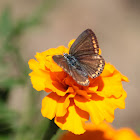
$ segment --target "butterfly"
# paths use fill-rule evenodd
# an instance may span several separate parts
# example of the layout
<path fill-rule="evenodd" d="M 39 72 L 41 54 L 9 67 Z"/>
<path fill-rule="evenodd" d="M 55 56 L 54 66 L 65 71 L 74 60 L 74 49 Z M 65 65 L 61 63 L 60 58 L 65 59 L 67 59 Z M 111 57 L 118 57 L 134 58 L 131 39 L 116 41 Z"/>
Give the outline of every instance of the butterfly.
<path fill-rule="evenodd" d="M 84 86 L 88 86 L 90 82 L 88 78 L 91 77 L 91 78 L 95 78 L 99 76 L 102 72 L 104 68 L 105 64 L 105 61 L 101 55 L 99 55 L 99 47 L 97 39 L 94 33 L 91 29 L 86 29 L 88 30 L 83 31 L 74 42 L 71 47 L 69 51 L 69 54 L 65 53 L 62 55 L 56 55 L 52 56 L 53 60 L 67 73 L 80 85 Z"/>

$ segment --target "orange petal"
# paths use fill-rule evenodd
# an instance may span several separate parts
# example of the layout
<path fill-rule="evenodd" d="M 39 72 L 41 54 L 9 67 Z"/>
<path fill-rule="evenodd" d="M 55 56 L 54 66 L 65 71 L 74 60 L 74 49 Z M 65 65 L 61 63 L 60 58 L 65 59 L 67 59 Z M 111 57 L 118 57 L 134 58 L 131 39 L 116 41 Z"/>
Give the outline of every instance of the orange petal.
<path fill-rule="evenodd" d="M 95 103 L 97 107 L 98 105 L 98 107 L 100 111 L 100 113 L 102 113 L 104 117 L 104 119 L 108 122 L 112 122 L 114 119 L 114 110 L 117 108 L 124 109 L 125 107 L 125 103 L 126 93 L 123 89 L 122 94 L 122 96 L 121 97 L 117 99 L 118 98 L 112 98 L 114 97 L 110 98 L 104 98 L 104 100 L 102 101 L 96 101 Z"/>
<path fill-rule="evenodd" d="M 55 123 L 63 130 L 68 130 L 76 134 L 81 134 L 85 132 L 84 128 L 83 127 L 83 123 L 88 120 L 89 117 L 87 113 L 86 112 L 81 110 L 75 106 L 72 100 L 71 99 L 71 103 L 68 109 L 68 113 L 63 117 L 56 117 L 55 119 Z"/>
<path fill-rule="evenodd" d="M 60 135 L 59 140 L 84 140 L 88 139 L 89 140 L 94 140 L 92 139 L 97 140 L 140 140 L 140 137 L 135 134 L 134 131 L 133 131 L 129 128 L 124 128 L 117 130 L 116 130 L 112 127 L 109 125 L 105 123 L 103 123 L 97 126 L 89 122 L 90 123 L 86 123 L 84 129 L 85 127 L 86 132 L 82 135 L 74 135 L 74 134 L 70 132 L 65 132 L 61 137 Z"/>
<path fill-rule="evenodd" d="M 111 129 L 112 128 L 107 125 L 108 124 L 104 125 L 105 123 L 100 124 L 102 125 L 98 125 L 98 126 L 89 122 L 90 123 L 86 123 L 84 129 L 85 127 L 86 132 L 84 134 L 80 135 L 76 135 L 70 132 L 68 132 L 62 133 L 64 134 L 60 136 L 59 140 L 115 140 L 111 138 L 114 136 L 115 132 L 113 128 Z M 121 138 L 120 140 L 122 140 Z"/>
<path fill-rule="evenodd" d="M 34 70 L 39 69 L 39 67 L 40 67 L 38 62 L 36 60 L 32 59 L 30 59 L 28 63 L 29 65 L 29 67 L 30 69 L 36 71 Z"/>
<path fill-rule="evenodd" d="M 102 121 L 104 120 L 104 114 L 101 113 L 103 112 L 100 112 L 100 110 L 96 104 L 96 102 L 99 102 L 97 100 L 102 101 L 103 99 L 104 98 L 97 97 L 98 99 L 95 101 L 91 100 L 89 101 L 84 98 L 83 98 L 80 96 L 75 96 L 75 100 L 74 101 L 76 105 L 77 106 L 83 110 L 89 113 L 90 115 L 90 117 L 93 123 L 98 124 Z"/>
<path fill-rule="evenodd" d="M 49 82 L 49 77 L 47 82 L 46 80 L 45 86 L 47 89 L 51 89 L 52 91 L 57 93 L 59 96 L 63 96 L 68 93 L 73 93 L 74 92 L 72 87 L 68 87 L 68 89 L 66 89 L 61 85 L 59 85 L 61 84 L 57 82 L 53 82 L 50 80 Z"/>
<path fill-rule="evenodd" d="M 133 131 L 129 128 L 123 128 L 121 129 L 120 129 L 116 132 L 116 136 L 115 134 L 113 138 L 115 140 L 140 140 L 140 137 L 136 135 L 137 134 L 133 132 L 135 131 Z"/>
<path fill-rule="evenodd" d="M 66 96 L 61 97 L 58 101 L 57 105 L 56 114 L 57 117 L 61 117 L 65 115 L 67 111 L 67 107 L 69 106 L 70 102 L 70 98 L 72 98 L 76 95 L 72 94 L 67 95 L 69 94 L 64 95 Z"/>
<path fill-rule="evenodd" d="M 67 48 L 63 46 L 60 46 L 56 48 L 52 48 L 48 50 L 41 53 L 37 53 L 35 56 L 40 65 L 40 66 L 44 71 L 45 67 L 46 67 L 52 71 L 52 72 L 59 71 L 63 71 L 61 67 L 60 67 L 53 61 L 52 56 L 55 55 L 62 55 L 64 53 L 68 53 L 68 48 Z"/>
<path fill-rule="evenodd" d="M 122 94 L 122 92 L 121 92 L 123 88 L 121 80 L 121 75 L 120 73 L 116 73 L 109 77 L 102 77 L 101 79 L 97 78 L 100 80 L 97 80 L 97 83 L 99 83 L 98 85 L 98 90 L 95 92 L 99 95 L 105 97 L 111 97 L 112 95 L 116 97 L 117 98 L 119 98 Z M 104 85 L 100 84 L 100 83 L 101 81 L 103 84 Z"/>
<path fill-rule="evenodd" d="M 41 53 L 36 53 L 35 57 L 36 57 L 39 64 L 39 68 L 42 68 L 40 69 L 45 70 L 45 64 L 46 54 L 45 56 L 43 52 Z"/>
<path fill-rule="evenodd" d="M 83 98 L 79 96 L 75 96 L 75 100 L 74 101 L 76 105 L 77 106 L 81 109 L 89 113 L 91 118 L 91 121 L 96 124 L 98 124 L 102 122 L 103 120 L 107 120 L 108 122 L 112 122 L 114 119 L 114 110 L 117 108 L 124 109 L 125 107 L 125 101 L 124 101 L 126 97 L 126 94 L 124 90 L 121 97 L 117 99 L 112 97 L 113 98 L 107 98 L 99 97 L 98 95 L 94 94 L 92 96 L 91 100 L 89 101 L 84 98 Z"/>
<path fill-rule="evenodd" d="M 57 93 L 58 95 L 63 96 L 67 93 L 69 93 L 73 92 L 73 88 L 72 87 L 68 87 L 68 89 L 65 89 L 65 87 L 59 84 L 61 83 L 53 81 L 52 81 L 51 77 L 50 72 L 45 71 L 41 70 L 37 70 L 35 71 L 34 71 L 29 74 L 31 78 L 31 82 L 32 82 L 34 88 L 38 91 L 45 90 L 45 89 L 50 90 Z"/>
<path fill-rule="evenodd" d="M 114 96 L 117 98 L 119 98 L 122 94 L 122 88 L 123 90 L 122 82 L 122 78 L 126 78 L 126 77 L 121 75 L 121 73 L 116 70 L 114 71 L 110 72 L 112 73 L 107 72 L 109 73 L 105 76 L 100 76 L 92 80 L 91 83 L 90 88 L 89 86 L 88 90 L 94 93 L 96 92 L 99 96 L 105 97 L 109 97 Z M 95 87 L 98 87 L 97 91 L 94 90 Z M 110 76 L 107 76 L 108 75 Z"/>
<path fill-rule="evenodd" d="M 47 88 L 45 88 L 45 91 L 48 93 L 53 91 Z"/>
<path fill-rule="evenodd" d="M 126 76 L 122 75 L 121 76 L 122 79 L 120 80 L 127 82 L 129 82 L 129 80 Z"/>
<path fill-rule="evenodd" d="M 44 90 L 47 89 L 47 92 L 49 90 L 57 93 L 58 95 L 63 96 L 67 93 L 69 93 L 74 92 L 72 87 L 68 87 L 68 89 L 64 88 L 66 87 L 62 85 L 61 84 L 60 82 L 52 81 L 52 79 L 50 74 L 51 73 L 46 71 L 40 70 L 36 70 L 29 74 L 31 78 L 31 82 L 32 82 L 34 88 L 38 91 Z"/>
<path fill-rule="evenodd" d="M 45 85 L 46 80 L 50 79 L 49 78 L 49 73 L 47 72 L 42 71 L 44 70 L 37 70 L 32 72 L 28 75 L 30 76 L 33 87 L 34 88 L 38 91 L 44 90 L 46 86 Z"/>
<path fill-rule="evenodd" d="M 100 48 L 99 49 L 99 54 L 100 56 L 102 52 Z"/>
<path fill-rule="evenodd" d="M 105 98 L 105 103 L 109 105 L 107 106 L 112 106 L 112 108 L 116 109 L 117 108 L 124 109 L 125 107 L 125 100 L 127 96 L 126 92 L 124 91 L 126 90 L 122 90 L 122 96 L 119 98 L 118 99 L 116 98 L 110 97 L 112 98 Z"/>
<path fill-rule="evenodd" d="M 42 112 L 43 117 L 48 117 L 46 118 L 53 119 L 55 116 L 57 107 L 58 101 L 60 98 L 61 97 L 57 95 L 57 94 L 53 92 L 51 93 L 47 96 L 43 98 L 42 103 L 41 114 Z"/>
<path fill-rule="evenodd" d="M 84 97 L 87 99 L 91 98 L 90 97 L 90 96 L 87 92 L 87 91 L 83 89 L 84 90 L 80 90 L 79 87 L 72 85 L 75 92 L 75 93 Z"/>
<path fill-rule="evenodd" d="M 68 48 L 70 49 L 70 48 L 74 42 L 75 40 L 76 39 L 71 39 L 73 40 L 70 40 L 68 44 Z"/>
<path fill-rule="evenodd" d="M 103 71 L 100 76 L 102 77 L 106 76 L 105 77 L 111 76 L 114 72 L 116 70 L 114 66 L 109 63 L 105 63 L 105 66 Z"/>
<path fill-rule="evenodd" d="M 45 66 L 53 72 L 57 72 L 62 71 L 64 70 L 57 64 L 53 61 L 52 56 L 55 55 L 63 55 L 63 53 L 68 53 L 68 48 L 67 48 L 63 46 L 58 46 L 60 47 L 54 48 L 49 49 L 46 53 L 46 55 L 50 55 L 47 57 L 46 56 L 45 65 Z"/>

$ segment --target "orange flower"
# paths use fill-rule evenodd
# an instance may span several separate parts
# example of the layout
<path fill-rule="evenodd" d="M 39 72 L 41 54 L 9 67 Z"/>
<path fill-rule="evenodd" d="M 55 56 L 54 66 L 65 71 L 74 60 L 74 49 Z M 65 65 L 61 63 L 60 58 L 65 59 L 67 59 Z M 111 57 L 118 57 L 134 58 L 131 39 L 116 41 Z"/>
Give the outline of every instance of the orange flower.
<path fill-rule="evenodd" d="M 123 76 L 118 70 L 116 70 L 114 66 L 108 63 L 106 63 L 102 74 L 98 77 L 94 79 L 90 79 L 90 86 L 83 86 L 79 85 L 60 67 L 53 61 L 52 56 L 59 54 L 68 53 L 72 43 L 75 41 L 73 40 L 68 44 L 69 48 L 62 46 L 56 48 L 52 48 L 46 51 L 41 53 L 37 53 L 35 57 L 36 57 L 37 61 L 33 59 L 29 60 L 29 67 L 33 70 L 30 74 L 32 84 L 34 88 L 38 91 L 43 90 L 50 93 L 42 100 L 42 107 L 41 112 L 44 117 L 51 119 L 55 118 L 55 123 L 63 130 L 68 130 L 76 134 L 81 134 L 85 132 L 84 123 L 89 120 L 89 116 L 94 124 L 98 124 L 105 120 L 108 122 L 112 122 L 114 118 L 114 111 L 116 108 L 125 109 L 125 103 L 126 93 L 123 88 L 121 81 L 128 81 L 127 77 Z"/>
<path fill-rule="evenodd" d="M 92 140 L 140 140 L 140 136 L 139 138 L 132 130 L 128 128 L 124 128 L 117 130 L 116 130 L 109 125 L 108 125 L 105 123 L 99 124 L 101 125 L 96 126 L 90 123 L 87 123 L 84 127 L 86 131 L 84 134 L 80 135 L 76 135 L 70 132 L 67 132 L 65 133 L 61 136 L 60 136 L 59 140 L 87 140 L 85 139 Z"/>

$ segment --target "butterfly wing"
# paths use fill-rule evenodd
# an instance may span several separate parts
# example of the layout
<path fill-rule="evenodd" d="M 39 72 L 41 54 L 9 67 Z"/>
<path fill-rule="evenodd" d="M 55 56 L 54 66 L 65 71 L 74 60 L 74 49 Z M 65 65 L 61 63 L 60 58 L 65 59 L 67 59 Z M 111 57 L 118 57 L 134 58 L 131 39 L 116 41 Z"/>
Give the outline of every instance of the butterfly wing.
<path fill-rule="evenodd" d="M 55 55 L 52 57 L 55 62 L 62 68 L 65 70 L 63 71 L 65 71 L 70 75 L 71 75 L 71 71 L 66 59 L 65 60 L 64 56 L 60 55 Z"/>
<path fill-rule="evenodd" d="M 86 30 L 80 34 L 73 44 L 72 45 L 70 49 L 69 54 L 73 55 L 76 59 L 78 56 L 84 55 L 88 55 L 97 54 L 99 53 L 99 46 L 97 40 L 97 39 L 94 33 L 91 29 L 88 29 Z"/>
<path fill-rule="evenodd" d="M 70 68 L 71 72 L 71 75 L 76 82 L 80 85 L 84 86 L 88 86 L 89 84 L 88 75 L 84 70 L 80 70 L 76 69 L 75 68 L 71 66 Z"/>
<path fill-rule="evenodd" d="M 66 72 L 71 76 L 72 76 L 73 79 L 79 84 L 84 86 L 88 86 L 89 85 L 88 74 L 82 69 L 81 68 L 77 69 L 76 69 L 72 66 L 68 64 L 66 59 L 61 55 L 55 55 L 52 57 L 55 62 L 62 68 L 63 68 L 65 72 Z"/>
<path fill-rule="evenodd" d="M 105 62 L 102 56 L 97 54 L 94 54 L 86 56 L 85 55 L 77 57 L 77 59 L 81 65 L 83 68 L 84 66 L 85 71 L 87 72 L 89 77 L 94 78 L 98 77 L 102 72 L 104 68 Z"/>
<path fill-rule="evenodd" d="M 79 36 L 76 40 L 72 45 L 70 49 L 69 53 L 75 57 L 81 65 L 82 66 L 83 66 L 85 70 L 88 74 L 89 77 L 94 78 L 98 77 L 102 72 L 104 68 L 105 62 L 102 56 L 98 55 L 99 51 L 99 47 L 97 39 L 94 33 L 91 29 L 87 29 L 79 35 Z"/>

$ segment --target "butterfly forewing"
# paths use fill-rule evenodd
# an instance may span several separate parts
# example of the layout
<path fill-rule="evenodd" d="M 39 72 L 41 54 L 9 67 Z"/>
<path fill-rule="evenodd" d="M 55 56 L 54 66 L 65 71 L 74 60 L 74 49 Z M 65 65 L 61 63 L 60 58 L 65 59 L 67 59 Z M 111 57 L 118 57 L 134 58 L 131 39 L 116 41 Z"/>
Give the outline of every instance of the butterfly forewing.
<path fill-rule="evenodd" d="M 98 44 L 97 39 L 93 31 L 89 29 L 86 30 L 80 34 L 73 44 L 72 45 L 70 49 L 69 54 L 70 54 L 76 57 L 83 55 L 85 55 L 98 54 L 99 52 L 99 48 Z"/>
<path fill-rule="evenodd" d="M 53 59 L 60 67 L 64 69 L 64 71 L 65 71 L 71 76 L 72 76 L 75 81 L 79 84 L 85 86 L 89 85 L 88 74 L 82 69 L 76 69 L 70 65 L 68 63 L 66 59 L 61 55 L 55 55 L 54 54 Z"/>
<path fill-rule="evenodd" d="M 63 57 L 65 56 L 59 55 L 55 55 L 52 57 L 55 62 L 62 68 L 65 70 L 63 71 L 66 71 L 70 76 L 71 74 L 71 72 L 69 67 L 70 67 L 67 62 L 67 60 Z"/>

